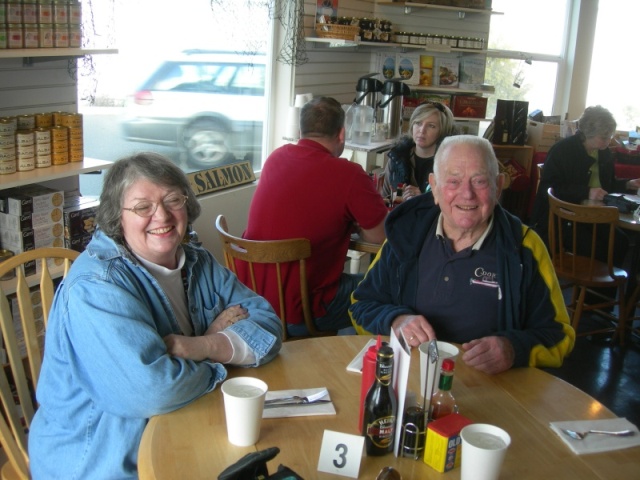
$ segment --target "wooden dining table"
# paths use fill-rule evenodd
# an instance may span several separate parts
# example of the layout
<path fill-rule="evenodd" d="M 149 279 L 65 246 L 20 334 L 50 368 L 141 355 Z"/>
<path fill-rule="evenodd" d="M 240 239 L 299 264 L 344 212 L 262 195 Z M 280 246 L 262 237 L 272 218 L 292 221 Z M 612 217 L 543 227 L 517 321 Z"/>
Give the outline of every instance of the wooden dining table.
<path fill-rule="evenodd" d="M 277 359 L 256 369 L 229 368 L 229 376 L 253 376 L 264 380 L 272 391 L 279 390 L 327 387 L 337 413 L 332 415 L 263 419 L 259 442 L 253 447 L 235 447 L 227 441 L 222 393 L 218 388 L 179 410 L 151 418 L 142 436 L 138 460 L 139 478 L 143 480 L 187 478 L 191 480 L 216 478 L 221 471 L 248 453 L 278 446 L 281 452 L 269 463 L 269 472 L 275 472 L 279 464 L 284 464 L 306 479 L 334 479 L 339 477 L 317 470 L 324 430 L 358 435 L 358 421 L 361 374 L 347 371 L 346 367 L 371 338 L 366 336 L 334 336 L 285 342 Z M 575 455 L 549 427 L 549 422 L 558 421 L 615 418 L 614 414 L 595 399 L 564 381 L 537 368 L 515 368 L 491 377 L 457 360 L 452 390 L 461 414 L 476 422 L 496 425 L 506 430 L 512 439 L 501 473 L 503 479 L 637 479 L 640 471 L 640 447 L 599 454 Z M 358 478 L 374 479 L 383 467 L 392 466 L 400 472 L 403 479 L 460 479 L 460 467 L 442 475 L 421 460 L 388 455 L 379 457 L 362 457 Z M 408 388 L 416 393 L 419 388 L 419 351 L 412 349 Z"/>

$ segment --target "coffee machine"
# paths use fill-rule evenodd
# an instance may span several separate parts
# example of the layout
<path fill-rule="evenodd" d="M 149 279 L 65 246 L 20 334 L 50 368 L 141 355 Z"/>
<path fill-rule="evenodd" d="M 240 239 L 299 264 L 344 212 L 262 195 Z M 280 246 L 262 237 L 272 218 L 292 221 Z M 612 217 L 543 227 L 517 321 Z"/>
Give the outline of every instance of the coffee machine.
<path fill-rule="evenodd" d="M 354 100 L 354 104 L 368 106 L 376 109 L 378 102 L 378 94 L 382 91 L 383 85 L 381 81 L 374 78 L 378 73 L 371 73 L 361 77 L 358 81 L 356 88 L 356 97 Z"/>

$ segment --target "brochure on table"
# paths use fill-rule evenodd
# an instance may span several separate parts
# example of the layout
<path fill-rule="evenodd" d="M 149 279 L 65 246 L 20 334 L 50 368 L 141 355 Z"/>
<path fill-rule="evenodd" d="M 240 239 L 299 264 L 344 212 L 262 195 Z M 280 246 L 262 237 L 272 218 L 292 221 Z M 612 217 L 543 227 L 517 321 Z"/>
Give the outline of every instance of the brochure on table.
<path fill-rule="evenodd" d="M 391 329 L 390 341 L 390 345 L 394 352 L 394 370 L 393 375 L 394 383 L 394 389 L 397 394 L 397 416 L 394 445 L 394 453 L 396 457 L 400 454 L 399 450 L 402 433 L 403 418 L 407 396 L 407 391 L 408 377 L 411 358 L 411 349 L 403 335 L 399 339 L 395 334 L 393 329 Z"/>

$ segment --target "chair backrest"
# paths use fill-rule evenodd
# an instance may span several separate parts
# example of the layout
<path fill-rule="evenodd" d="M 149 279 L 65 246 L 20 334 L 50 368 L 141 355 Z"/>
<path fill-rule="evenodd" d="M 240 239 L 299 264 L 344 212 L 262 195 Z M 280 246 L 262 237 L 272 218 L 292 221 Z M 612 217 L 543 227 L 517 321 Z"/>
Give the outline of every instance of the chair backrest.
<path fill-rule="evenodd" d="M 301 300 L 305 325 L 311 336 L 333 335 L 335 332 L 318 331 L 315 327 L 311 308 L 306 269 L 306 260 L 311 254 L 311 245 L 309 239 L 301 238 L 267 241 L 248 240 L 229 234 L 226 220 L 223 215 L 219 215 L 216 220 L 216 225 L 222 244 L 226 266 L 237 275 L 236 259 L 247 263 L 249 287 L 258 294 L 265 295 L 260 290 L 256 277 L 254 264 L 272 264 L 274 272 L 273 281 L 277 287 L 278 305 L 273 305 L 282 322 L 284 331 L 284 339 L 288 340 L 287 329 L 287 316 L 285 296 L 285 287 L 283 280 L 283 266 L 294 262 L 298 263 Z"/>
<path fill-rule="evenodd" d="M 54 277 L 67 274 L 72 261 L 78 257 L 79 252 L 68 249 L 51 247 L 37 249 L 18 254 L 0 264 L 0 278 L 13 270 L 16 279 L 0 282 L 0 326 L 8 363 L 0 374 L 0 396 L 5 416 L 0 415 L 0 439 L 10 462 L 3 469 L 3 479 L 5 470 L 11 467 L 17 478 L 29 478 L 28 458 L 25 428 L 29 428 L 36 408 L 34 397 L 41 366 L 43 350 L 40 341 L 44 339 L 43 333 L 46 327 L 54 292 Z M 15 285 L 16 300 L 22 333 L 16 334 L 17 321 L 15 325 L 7 296 L 8 292 L 3 289 L 3 284 Z M 39 273 L 25 276 L 25 265 L 34 266 L 34 262 Z M 39 316 L 34 311 L 42 312 L 43 325 L 36 325 L 36 320 Z M 19 406 L 15 402 L 13 390 L 8 378 L 12 379 Z M 39 285 L 39 295 L 34 294 L 29 288 Z M 25 369 L 25 359 L 28 366 L 28 375 Z M 10 377 L 6 374 L 10 369 Z"/>
<path fill-rule="evenodd" d="M 594 271 L 596 265 L 607 264 L 609 269 L 609 276 L 614 277 L 614 268 L 613 261 L 615 230 L 619 216 L 618 208 L 614 207 L 574 204 L 560 200 L 553 193 L 553 189 L 549 188 L 547 193 L 549 202 L 549 244 L 552 260 L 558 274 L 583 275 Z M 597 258 L 598 244 L 598 225 L 609 229 L 606 237 L 608 241 L 606 262 Z M 581 228 L 581 225 L 591 225 L 590 229 Z M 587 234 L 591 238 L 584 238 Z M 583 247 L 588 244 L 587 250 Z"/>

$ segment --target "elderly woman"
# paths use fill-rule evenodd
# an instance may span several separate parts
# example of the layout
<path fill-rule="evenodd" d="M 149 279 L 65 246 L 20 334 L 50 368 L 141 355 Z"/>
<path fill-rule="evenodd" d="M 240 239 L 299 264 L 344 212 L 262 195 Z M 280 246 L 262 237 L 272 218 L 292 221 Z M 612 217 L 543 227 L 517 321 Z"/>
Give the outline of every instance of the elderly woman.
<path fill-rule="evenodd" d="M 544 164 L 532 214 L 531 224 L 546 242 L 548 238 L 548 205 L 547 190 L 552 187 L 556 196 L 565 201 L 578 204 L 587 199 L 602 200 L 607 193 L 622 192 L 629 190 L 636 191 L 640 186 L 640 180 L 617 179 L 615 176 L 613 156 L 609 148 L 610 143 L 616 130 L 616 121 L 608 110 L 600 106 L 587 107 L 579 120 L 577 132 L 572 136 L 559 141 L 550 150 Z M 623 254 L 626 249 L 622 244 L 615 250 Z M 617 236 L 624 240 L 624 233 Z"/>
<path fill-rule="evenodd" d="M 267 301 L 246 288 L 205 249 L 184 241 L 188 225 L 200 215 L 200 207 L 183 172 L 163 156 L 151 153 L 142 153 L 116 162 L 106 173 L 97 221 L 98 228 L 86 249 L 75 262 L 56 293 L 48 325 L 43 365 L 37 388 L 39 407 L 30 430 L 29 449 L 33 478 L 135 478 L 138 444 L 149 417 L 178 409 L 210 391 L 227 376 L 223 363 L 248 367 L 262 365 L 276 356 L 281 346 L 282 328 L 279 320 Z"/>
<path fill-rule="evenodd" d="M 404 185 L 402 199 L 405 200 L 425 192 L 427 188 L 429 175 L 433 170 L 433 160 L 438 146 L 446 136 L 452 135 L 454 130 L 454 118 L 449 108 L 438 102 L 428 102 L 417 107 L 411 116 L 409 124 L 410 135 L 405 136 L 388 152 L 383 185 L 381 195 L 391 200 L 391 194 L 395 192 L 399 183 Z"/>
<path fill-rule="evenodd" d="M 434 339 L 462 343 L 462 360 L 468 365 L 490 374 L 521 366 L 560 366 L 565 356 L 572 350 L 575 337 L 549 255 L 538 235 L 518 219 L 501 208 L 497 201 L 504 181 L 491 145 L 487 140 L 474 136 L 463 135 L 446 138 L 435 156 L 434 173 L 429 176 L 432 192 L 405 203 L 392 211 L 386 222 L 387 240 L 363 280 L 353 293 L 350 311 L 354 325 L 359 332 L 389 334 L 392 327 L 397 335 L 402 333 L 412 347 Z"/>

